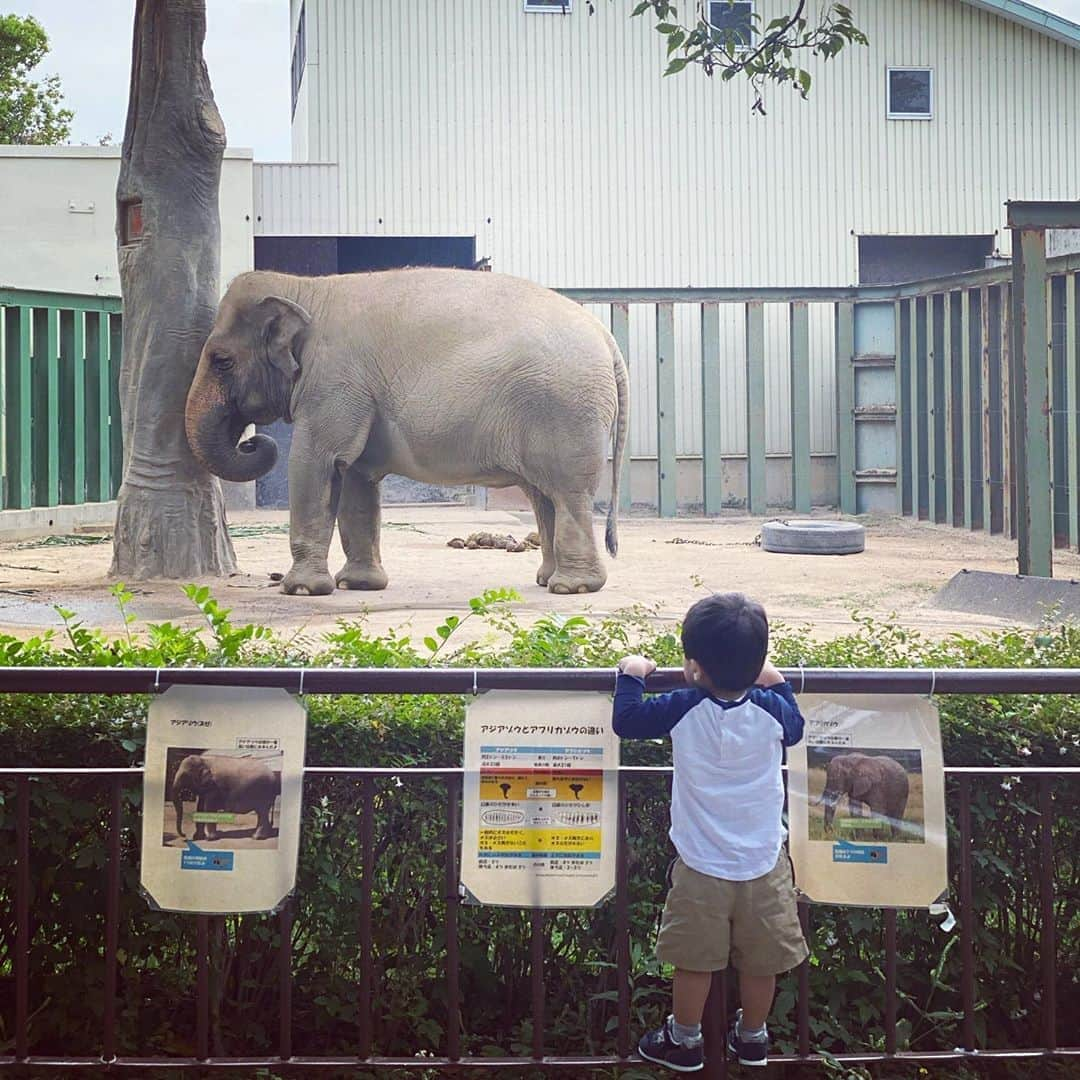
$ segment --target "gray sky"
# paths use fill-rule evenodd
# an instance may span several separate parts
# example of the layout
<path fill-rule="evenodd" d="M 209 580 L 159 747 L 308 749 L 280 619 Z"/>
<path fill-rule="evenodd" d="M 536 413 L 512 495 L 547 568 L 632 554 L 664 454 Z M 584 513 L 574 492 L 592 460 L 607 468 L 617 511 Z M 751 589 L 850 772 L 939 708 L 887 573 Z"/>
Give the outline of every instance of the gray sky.
<path fill-rule="evenodd" d="M 290 118 L 290 54 L 288 0 L 208 0 L 207 61 L 218 106 L 225 120 L 230 146 L 253 148 L 257 160 L 289 160 L 291 153 Z M 119 142 L 123 135 L 129 74 L 133 0 L 0 0 L 0 10 L 35 16 L 46 27 L 53 49 L 41 70 L 61 75 L 67 102 L 76 112 L 71 141 L 93 143 L 108 132 Z M 1046 0 L 1040 6 L 1080 23 L 1080 0 Z"/>

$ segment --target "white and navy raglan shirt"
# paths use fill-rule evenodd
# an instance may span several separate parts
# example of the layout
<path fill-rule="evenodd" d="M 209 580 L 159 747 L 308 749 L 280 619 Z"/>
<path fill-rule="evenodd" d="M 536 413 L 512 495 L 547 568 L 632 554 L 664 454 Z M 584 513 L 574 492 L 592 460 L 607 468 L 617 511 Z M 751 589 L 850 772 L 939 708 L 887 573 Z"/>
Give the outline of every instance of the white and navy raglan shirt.
<path fill-rule="evenodd" d="M 613 726 L 620 738 L 655 739 L 671 735 L 674 767 L 670 837 L 684 864 L 701 873 L 726 880 L 747 881 L 768 873 L 774 867 L 787 834 L 782 822 L 784 793 L 781 772 L 784 749 L 802 740 L 804 721 L 790 685 L 786 681 L 768 688 L 754 687 L 736 701 L 722 701 L 699 689 L 681 690 L 644 699 L 644 680 L 620 673 L 614 701 Z"/>

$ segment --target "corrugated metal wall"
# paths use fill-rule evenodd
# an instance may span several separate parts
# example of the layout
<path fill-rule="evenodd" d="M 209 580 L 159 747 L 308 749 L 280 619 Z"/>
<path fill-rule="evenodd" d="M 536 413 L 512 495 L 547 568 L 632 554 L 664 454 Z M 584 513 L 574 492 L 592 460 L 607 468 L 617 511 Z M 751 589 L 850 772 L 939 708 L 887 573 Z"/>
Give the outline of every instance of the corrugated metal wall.
<path fill-rule="evenodd" d="M 569 16 L 525 13 L 519 0 L 306 0 L 308 67 L 297 117 L 310 160 L 339 163 L 335 220 L 308 206 L 296 218 L 294 180 L 277 167 L 260 180 L 265 232 L 308 222 L 342 234 L 468 234 L 497 269 L 558 286 L 844 285 L 857 281 L 857 233 L 989 234 L 1003 227 L 1003 203 L 1010 198 L 1075 198 L 1080 167 L 1080 52 L 957 0 L 863 0 L 856 13 L 872 44 L 812 69 L 816 80 L 809 103 L 780 88 L 767 92 L 768 118 L 752 117 L 748 87 L 709 81 L 694 70 L 663 80 L 664 45 L 645 19 L 628 19 L 633 0 L 600 3 L 591 18 L 581 0 Z M 633 453 L 649 454 L 655 445 L 652 311 L 634 308 L 631 355 L 635 393 Z M 831 328 L 826 311 L 812 309 L 812 449 L 826 453 L 835 449 Z M 680 409 L 679 452 L 701 451 L 697 309 L 678 309 Z M 788 444 L 786 315 L 767 311 L 768 450 L 783 453 Z M 928 122 L 886 120 L 886 67 L 931 66 L 935 82 L 934 119 Z M 731 308 L 722 320 L 728 385 L 725 451 L 744 449 L 742 308 Z M 761 0 L 763 19 L 787 6 L 780 0 Z"/>

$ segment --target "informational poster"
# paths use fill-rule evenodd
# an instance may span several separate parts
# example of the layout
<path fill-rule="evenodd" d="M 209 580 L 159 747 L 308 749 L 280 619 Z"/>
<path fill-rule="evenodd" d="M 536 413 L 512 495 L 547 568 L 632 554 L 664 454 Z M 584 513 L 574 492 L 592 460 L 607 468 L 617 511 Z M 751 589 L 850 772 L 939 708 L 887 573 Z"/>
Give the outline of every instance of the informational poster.
<path fill-rule="evenodd" d="M 152 905 L 162 910 L 208 914 L 274 911 L 294 889 L 298 856 L 307 712 L 288 692 L 273 688 L 173 687 L 150 703 L 144 776 L 141 885 Z"/>
<path fill-rule="evenodd" d="M 593 907 L 614 890 L 618 788 L 619 741 L 612 728 L 610 695 L 524 691 L 488 691 L 472 700 L 465 719 L 462 882 L 468 899 L 485 905 L 551 908 Z"/>
<path fill-rule="evenodd" d="M 804 740 L 788 752 L 790 845 L 798 889 L 814 902 L 900 908 L 928 908 L 946 894 L 948 886 L 944 775 L 938 709 L 934 702 L 922 696 L 898 695 L 835 696 L 801 695 L 799 701 L 806 722 Z"/>

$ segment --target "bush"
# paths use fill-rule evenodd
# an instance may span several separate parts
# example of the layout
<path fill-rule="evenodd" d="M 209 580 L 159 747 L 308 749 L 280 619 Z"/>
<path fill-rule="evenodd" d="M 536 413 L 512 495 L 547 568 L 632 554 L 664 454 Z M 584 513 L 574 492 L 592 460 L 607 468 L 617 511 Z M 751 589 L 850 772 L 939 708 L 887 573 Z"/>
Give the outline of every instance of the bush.
<path fill-rule="evenodd" d="M 610 666 L 629 649 L 646 651 L 664 665 L 679 661 L 678 641 L 640 608 L 595 620 L 550 615 L 524 627 L 508 607 L 512 592 L 491 591 L 417 648 L 404 634 L 369 635 L 360 620 L 317 638 L 283 638 L 262 627 L 233 625 L 206 588 L 187 590 L 208 624 L 203 634 L 165 622 L 133 634 L 129 593 L 115 590 L 130 630 L 112 640 L 60 610 L 64 630 L 24 642 L 0 636 L 0 662 L 6 665 L 197 666 L 240 664 L 414 667 L 438 662 L 468 666 Z M 100 1048 L 109 781 L 88 776 L 31 782 L 31 1038 L 33 1053 L 97 1054 Z M 401 776 L 372 781 L 376 869 L 373 884 L 373 1046 L 379 1055 L 441 1054 L 445 1048 L 445 938 L 446 788 L 441 780 Z M 294 1054 L 355 1053 L 357 1042 L 362 785 L 353 778 L 312 776 L 305 783 L 304 820 L 293 932 Z M 972 778 L 978 1045 L 987 1048 L 1040 1044 L 1038 823 L 1034 781 L 998 776 Z M 122 1054 L 191 1055 L 194 1051 L 195 919 L 150 911 L 138 893 L 139 785 L 125 782 L 122 795 L 122 883 L 118 1036 Z M 458 697 L 339 696 L 309 698 L 308 763 L 399 767 L 460 764 L 464 701 Z M 773 627 L 773 656 L 781 666 L 1080 666 L 1080 630 L 1008 631 L 930 642 L 900 628 L 856 616 L 851 633 L 830 642 L 815 641 L 806 628 Z M 883 931 L 880 911 L 815 906 L 812 910 L 811 1025 L 815 1048 L 834 1052 L 883 1048 Z M 591 911 L 559 911 L 545 915 L 546 1052 L 560 1054 L 610 1054 L 615 1038 L 614 904 Z M 146 700 L 138 697 L 0 695 L 0 762 L 6 765 L 135 765 L 141 761 Z M 529 913 L 464 906 L 460 915 L 462 1050 L 468 1054 L 530 1053 Z M 953 764 L 1080 764 L 1080 726 L 1068 696 L 939 697 L 947 761 Z M 279 919 L 243 915 L 212 920 L 212 1053 L 273 1055 L 277 1048 Z M 628 781 L 633 1030 L 655 1023 L 667 1003 L 668 987 L 652 951 L 668 858 L 666 780 L 648 774 Z M 961 1042 L 958 936 L 941 931 L 925 913 L 899 913 L 900 1048 L 943 1050 Z M 1054 781 L 1058 1030 L 1080 1013 L 1080 906 L 1077 786 Z M 0 1056 L 13 1051 L 14 780 L 0 780 Z M 781 1049 L 794 1048 L 795 978 L 782 980 L 772 1030 Z M 669 763 L 667 743 L 624 743 L 624 763 Z M 456 631 L 468 619 L 486 621 L 491 632 L 478 642 L 459 646 Z"/>

